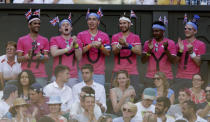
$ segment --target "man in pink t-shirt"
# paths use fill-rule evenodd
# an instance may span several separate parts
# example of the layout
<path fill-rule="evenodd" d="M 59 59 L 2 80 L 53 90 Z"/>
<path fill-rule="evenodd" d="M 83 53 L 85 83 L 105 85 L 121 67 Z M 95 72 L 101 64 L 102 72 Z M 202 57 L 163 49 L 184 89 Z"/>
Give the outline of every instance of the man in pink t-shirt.
<path fill-rule="evenodd" d="M 90 29 L 80 32 L 77 37 L 81 42 L 83 46 L 82 53 L 83 53 L 82 58 L 79 64 L 80 69 L 84 64 L 92 64 L 94 68 L 94 75 L 93 77 L 94 81 L 104 85 L 105 81 L 105 71 L 104 73 L 105 67 L 105 56 L 109 56 L 110 54 L 110 42 L 109 38 L 107 34 L 99 30 L 98 31 L 98 27 L 100 22 L 100 17 L 98 14 L 94 13 L 89 13 L 87 16 L 87 20 L 88 28 Z M 79 71 L 79 80 L 82 81 L 82 78 L 81 71 Z"/>
<path fill-rule="evenodd" d="M 185 35 L 185 40 L 178 39 L 177 48 L 177 57 L 178 69 L 176 74 L 176 78 L 175 82 L 173 86 L 176 92 L 177 91 L 184 87 L 188 87 L 188 88 L 192 87 L 192 79 L 193 75 L 200 73 L 201 55 L 205 54 L 206 50 L 206 46 L 205 43 L 199 40 L 197 40 L 195 36 L 197 32 L 197 23 L 195 22 L 187 22 L 185 26 L 185 31 L 184 29 Z"/>
<path fill-rule="evenodd" d="M 160 21 L 155 21 L 152 26 L 153 34 L 153 38 L 150 40 L 146 41 L 143 48 L 142 63 L 146 63 L 148 62 L 146 77 L 144 81 L 147 87 L 148 86 L 153 86 L 153 82 L 152 78 L 154 77 L 155 73 L 159 71 L 165 73 L 165 74 L 169 80 L 170 85 L 171 84 L 173 79 L 173 74 L 171 68 L 171 64 L 175 63 L 176 53 L 176 48 L 175 43 L 171 40 L 167 38 L 164 37 L 165 27 L 164 23 Z"/>
<path fill-rule="evenodd" d="M 76 84 L 80 82 L 78 80 L 77 61 L 79 61 L 81 58 L 82 54 L 81 43 L 79 39 L 78 41 L 76 36 L 71 37 L 72 28 L 72 24 L 71 20 L 67 19 L 63 19 L 59 24 L 59 30 L 61 34 L 60 36 L 52 37 L 50 41 L 50 46 L 51 50 L 50 50 L 53 57 L 54 57 L 53 62 L 53 71 L 57 65 L 60 64 L 67 66 L 70 70 L 70 76 L 69 80 L 66 84 L 70 87 L 72 87 Z M 52 78 L 52 81 L 56 80 L 55 79 L 54 75 Z"/>
<path fill-rule="evenodd" d="M 36 80 L 40 85 L 45 86 L 47 83 L 47 75 L 45 71 L 45 65 L 44 63 L 48 61 L 48 56 L 49 46 L 48 39 L 38 34 L 38 33 L 40 29 L 40 19 L 38 15 L 31 15 L 29 19 L 28 20 L 28 25 L 30 32 L 25 36 L 21 37 L 18 39 L 17 48 L 18 62 L 22 63 L 21 64 L 22 70 L 28 69 L 32 71 L 36 78 Z"/>
<path fill-rule="evenodd" d="M 113 77 L 115 77 L 117 71 L 118 72 L 120 70 L 127 70 L 130 76 L 131 84 L 134 88 L 137 94 L 137 96 L 140 95 L 141 89 L 143 92 L 143 83 L 140 82 L 140 80 L 137 69 L 137 55 L 141 55 L 141 44 L 139 36 L 131 32 L 130 31 L 131 22 L 130 17 L 128 17 L 125 15 L 124 15 L 119 18 L 119 25 L 121 32 L 118 33 L 113 35 L 112 38 L 112 46 L 113 52 L 115 56 L 114 58 L 114 62 Z"/>

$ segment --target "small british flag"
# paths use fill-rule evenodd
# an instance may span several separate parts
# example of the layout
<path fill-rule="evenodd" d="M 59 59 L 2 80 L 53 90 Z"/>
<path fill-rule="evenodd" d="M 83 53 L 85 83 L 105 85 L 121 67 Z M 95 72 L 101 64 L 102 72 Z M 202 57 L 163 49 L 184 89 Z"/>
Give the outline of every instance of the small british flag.
<path fill-rule="evenodd" d="M 103 15 L 101 8 L 100 7 L 97 13 L 101 18 Z"/>
<path fill-rule="evenodd" d="M 166 16 L 164 16 L 164 24 L 167 25 L 168 25 L 168 20 Z"/>
<path fill-rule="evenodd" d="M 33 15 L 38 15 L 40 18 L 40 9 L 39 9 L 35 11 L 34 11 Z"/>
<path fill-rule="evenodd" d="M 188 20 L 186 12 L 184 16 L 183 24 L 187 23 Z"/>
<path fill-rule="evenodd" d="M 54 26 L 58 23 L 59 23 L 59 19 L 58 16 L 54 18 L 49 22 Z"/>
<path fill-rule="evenodd" d="M 26 18 L 29 19 L 30 18 L 32 14 L 32 10 L 31 9 L 26 13 L 25 14 Z"/>
<path fill-rule="evenodd" d="M 71 13 L 70 11 L 68 18 L 71 22 Z"/>
<path fill-rule="evenodd" d="M 130 18 L 136 18 L 136 15 L 134 11 L 132 9 L 130 13 Z"/>
<path fill-rule="evenodd" d="M 87 19 L 89 14 L 90 14 L 90 9 L 88 8 L 86 15 L 86 19 Z"/>
<path fill-rule="evenodd" d="M 161 15 L 159 18 L 160 19 L 158 20 L 162 22 L 163 21 Z"/>

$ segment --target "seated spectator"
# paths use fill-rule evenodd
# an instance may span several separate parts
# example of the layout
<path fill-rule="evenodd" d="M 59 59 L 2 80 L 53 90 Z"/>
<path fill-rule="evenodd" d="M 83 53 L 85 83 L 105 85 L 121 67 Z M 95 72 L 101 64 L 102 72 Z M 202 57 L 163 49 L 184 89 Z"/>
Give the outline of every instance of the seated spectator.
<path fill-rule="evenodd" d="M 206 96 L 205 92 L 202 88 L 202 86 L 204 83 L 204 82 L 201 75 L 199 74 L 195 74 L 192 79 L 192 88 L 189 89 L 191 96 L 191 100 L 196 104 L 200 103 L 204 103 L 206 100 L 205 96 Z"/>
<path fill-rule="evenodd" d="M 137 111 L 137 106 L 134 104 L 130 102 L 128 102 L 126 103 L 121 106 L 122 116 L 123 117 L 120 117 L 113 119 L 113 122 L 135 122 L 134 116 L 136 115 Z"/>
<path fill-rule="evenodd" d="M 185 101 L 186 101 L 190 100 L 191 96 L 190 98 L 190 93 L 188 89 L 182 89 L 179 91 L 179 95 L 178 98 L 179 104 L 177 104 L 170 106 L 169 110 L 168 110 L 167 114 L 175 118 L 180 117 L 178 116 L 182 116 L 182 112 L 181 109 Z"/>
<path fill-rule="evenodd" d="M 44 3 L 47 4 L 73 4 L 74 2 L 74 0 L 44 0 Z"/>
<path fill-rule="evenodd" d="M 204 118 L 209 121 L 210 121 L 210 103 L 209 105 L 210 101 L 210 84 L 205 88 L 206 96 L 206 101 L 204 103 L 198 104 L 197 103 L 197 107 L 199 110 L 198 111 L 198 115 Z"/>
<path fill-rule="evenodd" d="M 17 87 L 18 85 L 18 91 L 19 97 L 20 97 L 27 101 L 28 99 L 29 101 L 29 90 L 31 85 L 36 82 L 35 79 L 34 75 L 33 74 L 30 70 L 23 70 L 18 76 L 18 82 Z"/>
<path fill-rule="evenodd" d="M 41 117 L 38 121 L 39 122 L 57 122 L 55 121 L 51 118 L 47 116 L 45 116 Z"/>
<path fill-rule="evenodd" d="M 159 97 L 158 99 L 157 97 L 157 102 L 155 106 L 155 113 L 157 116 L 157 122 L 174 122 L 175 120 L 174 118 L 166 114 L 168 110 L 169 109 L 171 104 L 170 105 L 170 101 L 169 98 L 165 97 Z"/>
<path fill-rule="evenodd" d="M 45 95 L 49 97 L 52 96 L 56 95 L 61 97 L 62 104 L 61 106 L 61 110 L 63 113 L 64 114 L 69 114 L 69 107 L 73 102 L 72 91 L 70 87 L 65 84 L 67 81 L 68 83 L 69 76 L 70 78 L 69 72 L 69 68 L 67 66 L 61 65 L 57 65 L 54 71 L 54 76 L 55 74 L 56 80 L 54 82 L 49 84 L 45 86 L 43 91 Z"/>
<path fill-rule="evenodd" d="M 36 115 L 33 115 L 36 117 L 36 121 L 37 120 L 41 119 L 39 118 L 45 115 L 49 114 L 49 110 L 48 105 L 46 102 L 48 102 L 48 97 L 47 99 L 44 95 L 43 97 L 43 89 L 41 85 L 37 83 L 35 83 L 31 85 L 30 88 L 29 94 L 30 98 L 29 104 L 31 105 L 29 106 L 28 110 L 31 114 L 35 109 L 37 111 Z"/>
<path fill-rule="evenodd" d="M 84 112 L 85 106 L 84 99 L 83 99 L 85 94 L 95 94 L 95 90 L 93 88 L 86 86 L 84 86 L 81 90 L 81 92 L 79 96 L 80 100 L 81 101 L 77 101 L 73 103 L 70 107 L 70 119 L 77 119 L 78 117 L 78 115 L 82 114 L 83 110 Z M 100 108 L 96 103 L 94 107 L 94 112 L 95 116 L 99 117 L 100 115 L 101 117 L 102 113 Z"/>
<path fill-rule="evenodd" d="M 112 117 L 109 115 L 103 115 L 99 117 L 98 122 L 112 122 Z"/>
<path fill-rule="evenodd" d="M 185 0 L 156 0 L 158 1 L 158 5 L 185 5 L 185 3 L 186 5 Z"/>
<path fill-rule="evenodd" d="M 144 115 L 143 120 L 142 122 L 157 122 L 157 115 L 153 114 L 155 113 L 146 112 Z"/>
<path fill-rule="evenodd" d="M 208 122 L 202 118 L 198 115 L 196 113 L 196 106 L 194 102 L 192 101 L 185 101 L 183 106 L 182 107 L 182 112 L 183 116 L 178 117 L 177 120 L 186 120 L 188 122 Z"/>
<path fill-rule="evenodd" d="M 59 96 L 51 96 L 50 95 L 49 100 L 47 103 L 49 106 L 49 110 L 50 112 L 47 116 L 51 118 L 56 122 L 67 122 L 67 119 L 61 115 L 61 103 L 62 105 L 61 97 Z"/>
<path fill-rule="evenodd" d="M 156 87 L 157 88 L 154 88 L 156 92 L 156 98 L 161 97 L 168 97 L 170 100 L 171 104 L 173 104 L 175 99 L 174 91 L 173 90 L 169 88 L 169 84 L 165 75 L 163 72 L 157 72 L 154 76 L 154 83 Z M 156 104 L 156 100 L 152 103 L 155 104 Z"/>
<path fill-rule="evenodd" d="M 0 119 L 3 118 L 10 118 L 11 120 L 12 116 L 8 114 L 9 110 L 9 109 L 12 105 L 14 101 L 18 96 L 18 88 L 14 85 L 7 85 L 4 87 L 2 100 L 0 102 Z"/>
<path fill-rule="evenodd" d="M 107 107 L 106 104 L 106 95 L 104 86 L 100 85 L 102 84 L 97 83 L 94 81 L 93 80 L 93 66 L 90 64 L 85 64 L 81 69 L 83 81 L 82 82 L 77 84 L 73 86 L 73 96 L 75 101 L 79 101 L 79 95 L 81 92 L 82 87 L 87 86 L 89 86 L 93 88 L 96 92 L 95 96 L 96 104 L 100 107 L 102 112 L 105 112 Z"/>
<path fill-rule="evenodd" d="M 98 115 L 94 113 L 94 107 L 96 103 L 95 102 L 95 94 L 91 93 L 93 94 L 87 94 L 89 93 L 85 94 L 84 95 L 82 99 L 84 100 L 84 110 L 80 115 L 79 113 L 78 118 L 75 118 L 79 121 L 77 122 L 97 122 L 97 120 L 98 120 L 100 116 L 96 116 Z"/>
<path fill-rule="evenodd" d="M 44 0 L 13 0 L 13 3 L 19 3 L 32 4 L 40 4 L 44 3 Z"/>
<path fill-rule="evenodd" d="M 155 100 L 155 95 L 156 97 L 155 93 L 156 94 L 154 89 L 152 88 L 147 88 L 145 89 L 144 89 L 142 97 L 142 101 L 135 104 L 137 107 L 137 111 L 138 109 L 136 116 L 135 115 L 135 120 L 138 121 L 142 122 L 145 114 L 148 113 L 155 113 L 155 106 L 151 103 L 153 103 L 153 100 Z"/>
<path fill-rule="evenodd" d="M 122 105 L 127 102 L 134 102 L 134 98 L 136 95 L 135 90 L 130 84 L 130 79 L 127 71 L 123 70 L 121 70 L 116 73 L 116 77 L 114 81 L 115 87 L 111 89 L 110 90 L 110 97 L 112 104 L 113 112 L 114 110 L 115 114 L 120 116 L 123 114 L 120 111 Z"/>
<path fill-rule="evenodd" d="M 21 71 L 21 64 L 17 62 L 16 50 L 17 46 L 16 42 L 12 41 L 9 41 L 6 46 L 6 55 L 4 55 L 0 56 L 0 83 L 1 83 L 0 85 L 3 89 L 5 84 L 6 83 L 12 80 L 17 80 L 18 75 Z"/>
<path fill-rule="evenodd" d="M 13 115 L 12 122 L 34 122 L 36 121 L 34 117 L 27 113 L 27 109 L 28 105 L 24 99 L 22 98 L 16 98 L 14 102 L 13 101 L 13 106 L 11 106 L 9 110 L 11 114 L 12 113 Z M 34 112 L 36 112 L 35 110 Z"/>
<path fill-rule="evenodd" d="M 158 0 L 136 0 L 136 4 L 145 5 L 156 5 L 157 4 L 156 1 Z"/>

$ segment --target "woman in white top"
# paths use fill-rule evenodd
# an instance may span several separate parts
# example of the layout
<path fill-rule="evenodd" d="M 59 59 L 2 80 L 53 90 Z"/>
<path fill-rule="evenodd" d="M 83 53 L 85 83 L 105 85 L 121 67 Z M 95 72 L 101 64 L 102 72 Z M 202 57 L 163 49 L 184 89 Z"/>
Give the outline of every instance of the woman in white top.
<path fill-rule="evenodd" d="M 124 70 L 121 70 L 116 73 L 116 77 L 114 81 L 114 83 L 115 87 L 110 90 L 110 97 L 112 104 L 113 110 L 115 113 L 116 114 L 120 116 L 121 115 L 122 115 L 120 111 L 121 106 L 125 103 L 128 102 L 133 102 L 134 98 L 136 95 L 134 88 L 131 86 L 130 85 L 130 81 L 129 77 L 128 72 Z"/>

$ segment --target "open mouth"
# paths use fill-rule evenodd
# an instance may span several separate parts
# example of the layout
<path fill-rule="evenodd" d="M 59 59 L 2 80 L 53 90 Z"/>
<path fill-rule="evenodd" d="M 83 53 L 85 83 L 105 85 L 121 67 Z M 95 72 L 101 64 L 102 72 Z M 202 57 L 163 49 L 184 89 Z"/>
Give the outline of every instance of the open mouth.
<path fill-rule="evenodd" d="M 70 29 L 66 28 L 65 31 L 66 32 Z"/>

